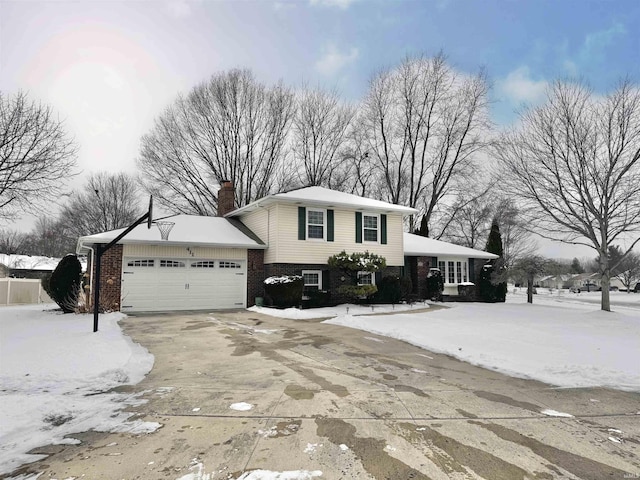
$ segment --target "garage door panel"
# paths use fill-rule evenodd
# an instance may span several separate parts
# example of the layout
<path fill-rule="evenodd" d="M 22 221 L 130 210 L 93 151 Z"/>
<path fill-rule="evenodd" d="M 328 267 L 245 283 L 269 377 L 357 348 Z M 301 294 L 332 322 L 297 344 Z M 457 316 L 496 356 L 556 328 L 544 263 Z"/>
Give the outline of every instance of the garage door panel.
<path fill-rule="evenodd" d="M 201 260 L 167 259 L 154 259 L 152 268 L 150 259 L 143 263 L 140 259 L 125 259 L 123 271 L 122 307 L 124 311 L 169 311 L 174 310 L 239 308 L 245 306 L 246 284 L 246 262 L 208 259 Z"/>

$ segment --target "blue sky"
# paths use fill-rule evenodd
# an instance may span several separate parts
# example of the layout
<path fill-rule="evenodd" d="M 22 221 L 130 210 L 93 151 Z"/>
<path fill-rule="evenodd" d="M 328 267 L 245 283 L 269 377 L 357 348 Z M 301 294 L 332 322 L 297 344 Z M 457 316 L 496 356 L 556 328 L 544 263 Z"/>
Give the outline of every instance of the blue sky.
<path fill-rule="evenodd" d="M 0 90 L 7 93 L 21 89 L 54 106 L 80 145 L 79 165 L 84 172 L 103 170 L 135 171 L 139 137 L 152 128 L 153 120 L 176 96 L 215 73 L 238 66 L 252 68 L 258 79 L 269 84 L 280 80 L 293 87 L 306 83 L 337 89 L 346 100 L 357 101 L 365 94 L 370 76 L 381 69 L 394 66 L 406 55 L 445 53 L 458 71 L 473 73 L 484 67 L 493 84 L 492 118 L 501 127 L 515 120 L 514 111 L 524 102 L 540 102 L 547 83 L 557 78 L 576 77 L 585 80 L 598 92 L 608 92 L 624 75 L 640 81 L 640 1 L 504 0 L 369 1 L 365 0 L 235 1 L 63 1 L 0 1 Z"/>

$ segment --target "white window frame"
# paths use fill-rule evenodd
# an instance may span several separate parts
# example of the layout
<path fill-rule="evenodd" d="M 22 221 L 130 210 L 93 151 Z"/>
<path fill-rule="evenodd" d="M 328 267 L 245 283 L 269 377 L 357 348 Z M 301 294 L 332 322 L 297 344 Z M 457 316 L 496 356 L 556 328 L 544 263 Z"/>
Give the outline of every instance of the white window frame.
<path fill-rule="evenodd" d="M 307 284 L 305 279 L 305 275 L 310 275 L 317 274 L 318 276 L 318 282 L 317 284 L 318 290 L 322 290 L 322 270 L 304 270 L 302 271 L 303 283 L 304 283 L 303 288 L 312 287 L 316 286 L 316 284 Z"/>
<path fill-rule="evenodd" d="M 381 230 L 380 219 L 380 215 L 378 214 L 362 212 L 362 239 L 363 243 L 367 243 L 376 244 L 380 243 Z M 371 228 L 365 228 L 365 217 L 376 217 L 376 240 L 367 240 L 365 237 L 365 230 L 374 230 Z"/>
<path fill-rule="evenodd" d="M 376 285 L 375 278 L 375 272 L 361 271 L 357 271 L 358 286 L 369 285 Z M 372 282 L 368 283 L 363 283 L 359 280 L 364 276 L 370 276 Z"/>
<path fill-rule="evenodd" d="M 438 257 L 438 266 L 441 271 L 442 277 L 445 285 L 458 285 L 469 281 L 468 259 L 453 258 L 445 257 L 442 258 Z M 460 275 L 458 275 L 458 266 L 459 262 L 461 268 Z M 453 273 L 453 282 L 450 282 L 450 274 Z M 453 263 L 452 268 L 452 272 L 450 269 L 450 263 Z M 444 270 L 440 267 L 444 265 Z"/>
<path fill-rule="evenodd" d="M 326 209 L 315 208 L 311 208 L 307 207 L 305 217 L 306 239 L 312 241 L 326 241 L 327 225 L 327 216 Z M 322 228 L 323 234 L 322 238 L 310 237 L 309 232 L 309 226 L 320 226 L 320 224 L 314 223 L 309 222 L 309 212 L 318 212 L 322 213 L 323 224 L 321 224 Z"/>

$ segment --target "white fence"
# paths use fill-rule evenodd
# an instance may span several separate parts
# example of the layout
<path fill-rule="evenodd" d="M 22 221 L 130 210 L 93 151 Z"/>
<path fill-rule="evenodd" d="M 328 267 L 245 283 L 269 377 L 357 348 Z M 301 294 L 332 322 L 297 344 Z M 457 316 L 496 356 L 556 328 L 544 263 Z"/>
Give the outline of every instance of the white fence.
<path fill-rule="evenodd" d="M 42 287 L 39 279 L 0 278 L 0 305 L 36 304 L 41 303 L 52 303 L 52 301 Z"/>

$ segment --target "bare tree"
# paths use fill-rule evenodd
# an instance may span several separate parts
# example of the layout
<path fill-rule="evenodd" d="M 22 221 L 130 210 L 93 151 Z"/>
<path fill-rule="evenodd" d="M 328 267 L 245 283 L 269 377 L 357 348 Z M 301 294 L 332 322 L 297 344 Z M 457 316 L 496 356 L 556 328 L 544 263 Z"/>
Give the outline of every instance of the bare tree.
<path fill-rule="evenodd" d="M 344 170 L 339 168 L 342 162 L 340 154 L 345 145 L 349 128 L 354 115 L 354 109 L 350 106 L 342 103 L 335 91 L 327 92 L 319 89 L 311 90 L 305 87 L 298 96 L 296 113 L 292 126 L 292 144 L 293 160 L 301 167 L 300 178 L 302 184 L 306 186 L 325 186 L 329 188 L 339 189 L 345 180 L 345 176 L 340 174 Z"/>
<path fill-rule="evenodd" d="M 640 255 L 634 251 L 628 252 L 623 258 L 623 253 L 624 253 L 620 247 L 616 245 L 609 245 L 609 260 L 610 264 L 616 266 L 611 268 L 612 276 L 620 280 L 628 292 L 632 291 L 635 282 L 640 281 Z M 599 265 L 600 259 L 596 258 L 595 260 Z"/>
<path fill-rule="evenodd" d="M 73 195 L 63 207 L 59 217 L 65 228 L 67 235 L 76 240 L 81 236 L 127 227 L 139 217 L 144 210 L 142 206 L 138 185 L 134 177 L 123 172 L 113 173 L 100 172 L 89 175 L 83 189 Z"/>
<path fill-rule="evenodd" d="M 470 176 L 476 154 L 485 147 L 485 133 L 489 126 L 488 115 L 488 81 L 483 71 L 472 77 L 457 74 L 447 63 L 443 54 L 431 58 L 408 58 L 396 69 L 381 72 L 371 81 L 369 91 L 364 101 L 362 122 L 368 137 L 368 151 L 376 165 L 379 177 L 384 186 L 384 199 L 397 204 L 401 203 L 421 210 L 429 225 L 440 203 L 447 197 L 455 197 L 462 185 L 459 180 Z"/>
<path fill-rule="evenodd" d="M 26 238 L 26 234 L 17 230 L 9 229 L 0 229 L 0 253 L 9 254 L 25 254 Z"/>
<path fill-rule="evenodd" d="M 29 100 L 23 92 L 8 96 L 0 92 L 0 218 L 11 219 L 24 212 L 38 212 L 45 206 L 57 200 L 64 189 L 66 181 L 73 175 L 76 164 L 76 148 L 72 140 L 64 131 L 63 124 L 56 116 L 49 106 Z"/>
<path fill-rule="evenodd" d="M 210 80 L 195 87 L 186 97 L 180 96 L 156 121 L 153 130 L 143 137 L 138 164 L 145 188 L 157 198 L 160 204 L 172 211 L 205 215 L 215 213 L 217 206 L 217 191 L 220 180 L 231 180 L 235 186 L 237 206 L 242 206 L 271 192 L 281 160 L 294 111 L 293 94 L 281 85 L 269 88 L 257 82 L 249 70 L 233 70 L 213 76 Z"/>
<path fill-rule="evenodd" d="M 567 243 L 585 245 L 595 249 L 599 256 L 599 269 L 602 276 L 601 310 L 610 311 L 609 285 L 612 267 L 607 254 L 609 246 L 616 240 L 630 239 L 626 255 L 640 240 L 640 119 L 640 90 L 626 80 L 613 92 L 603 97 L 597 97 L 583 84 L 557 82 L 548 89 L 546 103 L 541 107 L 527 109 L 522 112 L 519 125 L 503 135 L 495 153 L 502 167 L 501 184 L 518 202 L 527 218 L 527 224 L 542 236 Z"/>
<path fill-rule="evenodd" d="M 69 235 L 64 224 L 57 219 L 47 216 L 42 216 L 38 218 L 34 227 L 27 235 L 25 240 L 24 253 L 30 255 L 37 255 L 49 257 L 62 257 L 67 254 L 75 251 L 77 237 L 73 237 Z"/>
<path fill-rule="evenodd" d="M 443 216 L 444 220 L 440 228 L 442 238 L 446 238 L 450 242 L 471 248 L 482 248 L 489 232 L 491 221 L 494 217 L 495 205 L 489 194 L 490 189 L 479 185 L 478 182 L 473 182 L 465 192 L 460 192 L 450 207 L 443 206 L 448 210 L 448 214 Z"/>
<path fill-rule="evenodd" d="M 513 267 L 519 259 L 524 258 L 535 257 L 534 253 L 537 249 L 537 245 L 530 231 L 527 227 L 525 221 L 513 199 L 509 198 L 499 198 L 493 206 L 494 216 L 499 225 L 503 243 L 503 259 L 504 265 L 507 270 Z"/>

